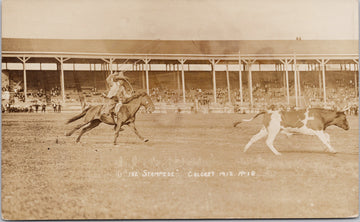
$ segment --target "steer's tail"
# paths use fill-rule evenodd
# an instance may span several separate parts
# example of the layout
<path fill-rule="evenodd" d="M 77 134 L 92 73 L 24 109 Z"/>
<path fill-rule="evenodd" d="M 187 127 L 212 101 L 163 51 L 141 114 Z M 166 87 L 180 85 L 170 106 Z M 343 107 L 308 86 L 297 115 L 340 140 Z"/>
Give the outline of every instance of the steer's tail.
<path fill-rule="evenodd" d="M 243 121 L 246 122 L 252 121 L 253 120 L 259 116 L 266 113 L 266 111 L 263 111 L 257 114 L 253 117 L 250 119 L 243 119 L 242 121 L 238 121 L 233 124 L 234 128 L 235 127 Z"/>
<path fill-rule="evenodd" d="M 66 124 L 68 124 L 77 120 L 83 117 L 91 107 L 90 107 L 86 108 L 86 109 L 82 111 L 83 112 L 73 117 L 66 122 Z"/>

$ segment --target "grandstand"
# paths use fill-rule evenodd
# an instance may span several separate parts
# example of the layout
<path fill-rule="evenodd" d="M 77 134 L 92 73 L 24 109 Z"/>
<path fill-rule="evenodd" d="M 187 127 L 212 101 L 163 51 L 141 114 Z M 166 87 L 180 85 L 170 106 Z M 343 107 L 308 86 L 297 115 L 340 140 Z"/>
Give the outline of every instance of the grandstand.
<path fill-rule="evenodd" d="M 272 105 L 301 107 L 310 106 L 338 106 L 350 103 L 358 104 L 358 41 L 346 40 L 326 40 L 250 41 L 181 41 L 145 40 L 71 40 L 49 39 L 14 39 L 2 38 L 2 58 L 3 92 L 5 86 L 9 86 L 11 93 L 25 102 L 40 100 L 49 104 L 53 101 L 60 102 L 67 108 L 72 107 L 80 108 L 80 103 L 83 99 L 88 103 L 103 103 L 101 94 L 107 90 L 105 80 L 109 73 L 121 70 L 125 71 L 136 91 L 147 91 L 159 108 L 167 109 L 198 110 L 231 112 L 238 110 L 257 110 Z M 13 87 L 20 82 L 19 92 L 15 93 Z"/>

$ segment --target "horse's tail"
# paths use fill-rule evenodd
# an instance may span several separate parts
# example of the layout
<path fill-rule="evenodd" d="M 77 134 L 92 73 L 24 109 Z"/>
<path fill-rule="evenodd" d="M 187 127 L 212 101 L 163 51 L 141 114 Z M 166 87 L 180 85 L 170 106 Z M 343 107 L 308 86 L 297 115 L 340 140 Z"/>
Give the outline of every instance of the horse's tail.
<path fill-rule="evenodd" d="M 73 117 L 66 122 L 66 124 L 68 124 L 77 120 L 81 118 L 86 115 L 87 111 L 92 107 L 90 107 L 86 108 L 86 109 L 82 111 L 83 112 Z"/>
<path fill-rule="evenodd" d="M 259 116 L 266 113 L 266 111 L 263 111 L 257 114 L 253 117 L 250 119 L 244 119 L 241 121 L 236 122 L 232 125 L 235 127 L 243 121 L 248 122 L 252 121 L 253 120 Z"/>

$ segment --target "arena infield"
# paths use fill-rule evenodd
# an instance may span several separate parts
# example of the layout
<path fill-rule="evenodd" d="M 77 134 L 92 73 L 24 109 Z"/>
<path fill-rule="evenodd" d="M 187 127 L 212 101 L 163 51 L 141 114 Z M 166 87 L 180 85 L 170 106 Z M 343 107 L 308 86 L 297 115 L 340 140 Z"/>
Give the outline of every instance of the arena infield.
<path fill-rule="evenodd" d="M 139 140 L 129 128 L 120 133 L 117 146 L 113 146 L 113 127 L 103 124 L 84 135 L 80 143 L 75 143 L 78 132 L 69 138 L 63 135 L 79 122 L 65 126 L 65 121 L 76 113 L 56 113 L 36 114 L 2 114 L 2 218 L 12 220 L 33 219 L 108 219 L 231 218 L 296 218 L 341 217 L 358 216 L 358 117 L 349 116 L 350 131 L 345 131 L 334 126 L 329 127 L 326 131 L 330 134 L 332 146 L 339 152 L 334 154 L 324 152 L 325 146 L 315 136 L 295 135 L 288 137 L 280 133 L 273 145 L 284 155 L 276 156 L 266 147 L 264 139 L 257 142 L 244 154 L 243 148 L 250 138 L 260 130 L 262 118 L 233 127 L 233 122 L 253 115 L 230 114 L 138 114 L 136 124 L 140 133 L 150 140 L 147 144 Z"/>

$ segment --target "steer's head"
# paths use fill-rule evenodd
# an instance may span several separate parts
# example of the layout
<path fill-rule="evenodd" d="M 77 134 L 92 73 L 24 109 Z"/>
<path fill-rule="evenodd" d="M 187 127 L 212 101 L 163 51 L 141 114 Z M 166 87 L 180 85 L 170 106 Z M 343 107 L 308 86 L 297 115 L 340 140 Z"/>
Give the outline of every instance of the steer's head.
<path fill-rule="evenodd" d="M 344 111 L 341 111 L 336 113 L 336 116 L 333 122 L 335 123 L 333 124 L 339 127 L 344 129 L 345 130 L 349 130 L 349 125 Z"/>

